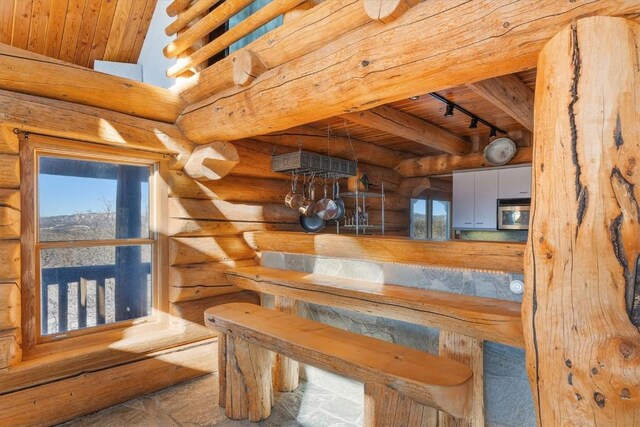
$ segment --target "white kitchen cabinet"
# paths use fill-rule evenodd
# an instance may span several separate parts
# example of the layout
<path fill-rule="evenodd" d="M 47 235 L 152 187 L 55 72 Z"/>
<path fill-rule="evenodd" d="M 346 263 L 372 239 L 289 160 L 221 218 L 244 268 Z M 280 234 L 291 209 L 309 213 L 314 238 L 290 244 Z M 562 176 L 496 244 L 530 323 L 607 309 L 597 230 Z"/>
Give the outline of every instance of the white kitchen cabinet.
<path fill-rule="evenodd" d="M 531 176 L 532 170 L 530 166 L 511 168 L 498 169 L 498 198 L 503 199 L 531 198 Z"/>
<path fill-rule="evenodd" d="M 475 173 L 476 172 L 461 172 L 453 174 L 453 210 L 452 215 L 454 228 L 467 229 L 474 227 Z"/>
<path fill-rule="evenodd" d="M 498 188 L 498 170 L 489 170 L 487 171 L 478 171 L 474 173 L 474 220 L 473 229 L 497 229 L 497 210 Z"/>

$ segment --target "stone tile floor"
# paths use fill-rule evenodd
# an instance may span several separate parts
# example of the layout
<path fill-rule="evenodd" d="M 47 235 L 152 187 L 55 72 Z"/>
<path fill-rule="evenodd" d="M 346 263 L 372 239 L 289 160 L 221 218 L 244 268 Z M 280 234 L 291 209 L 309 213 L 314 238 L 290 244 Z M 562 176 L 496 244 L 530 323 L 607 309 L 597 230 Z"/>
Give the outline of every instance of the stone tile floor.
<path fill-rule="evenodd" d="M 302 382 L 297 390 L 291 393 L 276 393 L 272 414 L 267 420 L 257 423 L 230 420 L 225 417 L 224 410 L 217 405 L 217 374 L 207 376 L 147 395 L 65 423 L 63 427 L 81 427 L 90 426 L 113 427 L 128 426 L 188 427 L 203 426 L 236 427 L 258 426 L 263 427 L 285 426 L 332 427 L 353 427 L 362 425 L 363 407 L 362 394 L 355 395 L 353 400 L 337 394 L 330 390 L 311 383 Z"/>

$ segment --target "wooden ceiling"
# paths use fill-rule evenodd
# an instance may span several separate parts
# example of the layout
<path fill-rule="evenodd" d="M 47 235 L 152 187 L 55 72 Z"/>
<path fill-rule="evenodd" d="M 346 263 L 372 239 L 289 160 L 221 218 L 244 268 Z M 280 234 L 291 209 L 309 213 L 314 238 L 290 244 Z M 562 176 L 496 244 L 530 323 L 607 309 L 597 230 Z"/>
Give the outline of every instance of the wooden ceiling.
<path fill-rule="evenodd" d="M 456 110 L 453 117 L 444 117 L 446 105 L 427 94 L 420 94 L 419 99 L 413 100 L 408 99 L 389 104 L 393 108 L 423 119 L 444 129 L 456 135 L 469 139 L 470 143 L 475 140 L 476 149 L 480 149 L 489 142 L 489 135 L 490 129 L 480 123 L 476 129 L 469 129 L 470 118 Z M 467 87 L 462 86 L 441 91 L 437 93 L 483 119 L 508 132 L 518 145 L 527 145 L 526 137 L 530 133 L 522 125 L 503 111 Z M 353 138 L 411 153 L 417 156 L 437 155 L 442 153 L 421 144 L 393 135 L 350 122 L 340 117 L 335 117 L 313 123 L 309 125 L 326 130 L 329 125 L 333 133 L 340 136 L 347 136 L 347 133 Z M 528 87 L 534 90 L 536 73 L 535 69 L 516 74 Z"/>
<path fill-rule="evenodd" d="M 93 69 L 94 60 L 103 60 L 132 63 L 137 62 L 156 4 L 158 0 L 0 0 L 0 42 Z"/>

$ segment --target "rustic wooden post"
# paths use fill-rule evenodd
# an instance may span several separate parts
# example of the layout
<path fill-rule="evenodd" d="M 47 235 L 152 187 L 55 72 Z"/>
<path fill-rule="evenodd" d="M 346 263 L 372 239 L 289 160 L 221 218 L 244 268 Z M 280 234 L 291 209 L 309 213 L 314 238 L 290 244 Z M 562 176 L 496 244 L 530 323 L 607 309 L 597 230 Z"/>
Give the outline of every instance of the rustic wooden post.
<path fill-rule="evenodd" d="M 280 354 L 275 355 L 273 370 L 273 384 L 274 390 L 284 392 L 289 392 L 298 388 L 299 382 L 299 362 Z M 274 305 L 276 310 L 290 314 L 297 315 L 297 301 L 286 297 L 279 296 L 275 296 L 275 300 Z"/>
<path fill-rule="evenodd" d="M 393 427 L 400 426 L 423 427 L 430 427 L 438 425 L 438 410 L 432 407 L 426 406 L 414 401 L 395 390 L 383 384 L 371 383 L 365 383 L 364 389 L 365 393 L 364 412 L 364 427 Z"/>
<path fill-rule="evenodd" d="M 273 360 L 273 353 L 257 345 L 248 342 L 238 337 L 226 335 L 226 373 L 225 377 L 226 383 L 225 411 L 228 418 L 233 419 L 248 419 L 254 422 L 260 421 L 270 416 L 273 399 L 271 371 Z"/>
<path fill-rule="evenodd" d="M 640 291 L 636 272 L 640 246 L 640 81 L 640 26 L 622 18 L 594 17 L 580 20 L 554 37 L 544 48 L 539 58 L 535 100 L 534 189 L 531 226 L 526 263 L 526 289 L 523 311 L 528 370 L 540 425 L 640 425 Z"/>

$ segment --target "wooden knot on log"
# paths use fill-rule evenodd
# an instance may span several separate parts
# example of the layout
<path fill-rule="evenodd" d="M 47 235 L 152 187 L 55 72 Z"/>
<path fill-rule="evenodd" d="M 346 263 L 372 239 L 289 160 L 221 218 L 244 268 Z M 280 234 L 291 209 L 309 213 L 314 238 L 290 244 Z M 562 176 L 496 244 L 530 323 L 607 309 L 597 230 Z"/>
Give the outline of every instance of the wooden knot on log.
<path fill-rule="evenodd" d="M 231 143 L 225 142 L 215 142 L 210 144 L 201 146 L 195 148 L 185 165 L 183 171 L 191 178 L 202 181 L 219 180 L 228 174 L 239 161 L 239 156 L 236 148 Z"/>
<path fill-rule="evenodd" d="M 409 9 L 419 3 L 419 0 L 364 0 L 364 7 L 365 11 L 370 18 L 386 24 L 396 20 Z"/>
<path fill-rule="evenodd" d="M 233 60 L 233 80 L 236 85 L 245 86 L 249 84 L 268 69 L 268 68 L 256 53 L 247 49 L 239 51 Z"/>

